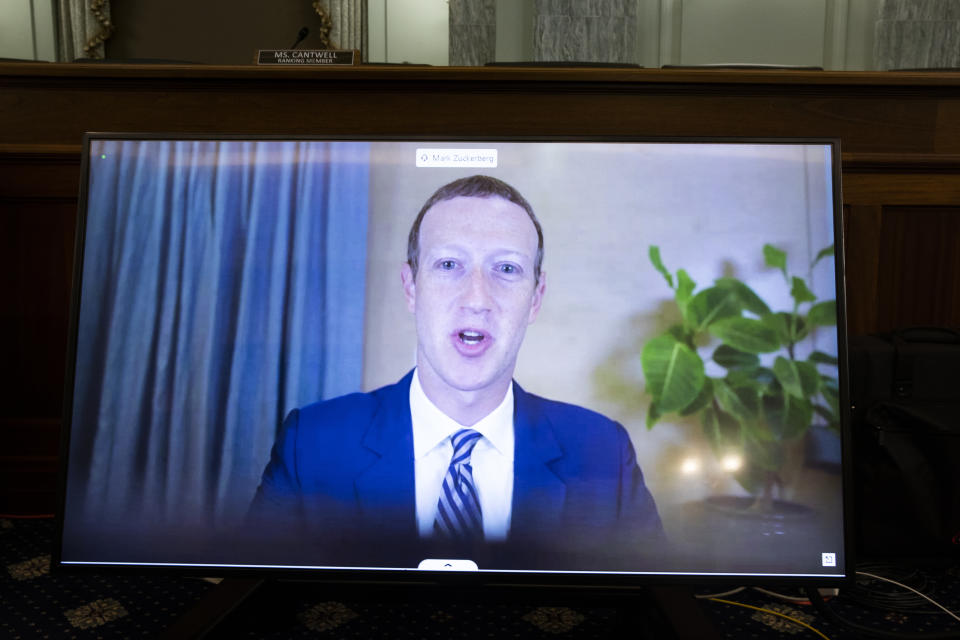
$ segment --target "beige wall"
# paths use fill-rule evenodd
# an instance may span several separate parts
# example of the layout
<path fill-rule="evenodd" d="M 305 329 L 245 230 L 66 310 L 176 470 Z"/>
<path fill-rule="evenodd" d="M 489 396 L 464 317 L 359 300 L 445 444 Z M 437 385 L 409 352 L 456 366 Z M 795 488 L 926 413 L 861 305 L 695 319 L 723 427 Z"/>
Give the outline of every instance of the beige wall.
<path fill-rule="evenodd" d="M 427 64 L 441 66 L 448 65 L 448 8 L 446 0 L 368 0 L 369 23 L 370 61 L 377 62 Z"/>
<path fill-rule="evenodd" d="M 649 431 L 643 426 L 647 403 L 639 360 L 640 347 L 673 317 L 670 290 L 646 258 L 649 244 L 659 244 L 668 269 L 686 268 L 700 288 L 722 275 L 741 276 L 776 308 L 790 308 L 790 297 L 780 272 L 764 268 L 761 247 L 768 241 L 788 251 L 793 273 L 806 276 L 811 256 L 832 241 L 824 231 L 815 231 L 831 214 L 827 182 L 829 166 L 822 149 L 747 147 L 734 154 L 714 146 L 653 147 L 647 146 L 546 145 L 536 148 L 490 143 L 475 146 L 499 149 L 499 168 L 483 171 L 515 185 L 532 204 L 545 230 L 547 292 L 541 316 L 528 330 L 515 377 L 528 391 L 595 409 L 623 423 L 630 432 L 650 486 L 661 503 L 699 498 L 716 489 L 736 491 L 737 485 L 722 475 L 708 474 L 690 478 L 676 473 L 681 459 L 693 454 L 709 459 L 696 424 L 662 423 Z M 366 390 L 395 381 L 414 365 L 416 331 L 403 299 L 399 275 L 410 224 L 427 197 L 440 185 L 480 169 L 413 169 L 415 144 L 397 143 L 376 154 L 371 179 L 365 369 Z M 815 292 L 832 297 L 832 265 L 824 263 L 817 269 Z M 821 336 L 818 349 L 835 350 L 827 336 Z"/>
<path fill-rule="evenodd" d="M 7 58 L 23 60 L 35 60 L 54 61 L 56 57 L 54 5 L 52 0 L 0 0 L 0 58 Z"/>

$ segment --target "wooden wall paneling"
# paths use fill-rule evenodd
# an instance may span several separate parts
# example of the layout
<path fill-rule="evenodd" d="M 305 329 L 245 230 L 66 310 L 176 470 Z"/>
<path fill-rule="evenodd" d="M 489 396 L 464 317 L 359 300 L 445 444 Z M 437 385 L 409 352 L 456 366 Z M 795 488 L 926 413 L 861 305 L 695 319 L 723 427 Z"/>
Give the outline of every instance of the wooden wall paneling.
<path fill-rule="evenodd" d="M 79 153 L 45 151 L 36 155 L 0 147 L 0 232 L 3 249 L 0 253 L 0 299 L 4 300 L 0 333 L 4 337 L 2 349 L 5 365 L 0 386 L 0 417 L 29 417 L 60 418 L 70 293 L 71 289 L 79 175 Z"/>
<path fill-rule="evenodd" d="M 0 370 L 0 513 L 50 513 L 54 509 L 72 277 L 79 169 L 79 147 L 26 149 L 0 144 L 0 298 L 3 302 L 0 317 L 0 357 L 4 365 Z"/>
<path fill-rule="evenodd" d="M 952 173 L 943 172 L 936 168 L 925 169 L 910 165 L 910 158 L 904 158 L 899 168 L 889 172 L 869 174 L 859 173 L 845 169 L 842 181 L 845 202 L 866 205 L 919 205 L 934 206 L 960 203 L 960 172 Z M 956 159 L 960 167 L 960 158 Z"/>
<path fill-rule="evenodd" d="M 84 130 L 255 133 L 393 133 L 505 135 L 540 134 L 732 135 L 841 137 L 847 151 L 919 153 L 960 152 L 960 141 L 937 135 L 945 105 L 960 101 L 960 75 L 903 74 L 625 70 L 421 69 L 367 68 L 318 70 L 209 67 L 145 67 L 113 65 L 47 65 L 31 71 L 0 64 L 0 142 L 77 144 Z"/>
<path fill-rule="evenodd" d="M 877 304 L 878 273 L 879 255 L 878 245 L 881 232 L 881 207 L 872 205 L 849 205 L 844 208 L 845 264 L 847 312 L 847 327 L 850 335 L 864 335 L 875 331 L 878 313 Z"/>
<path fill-rule="evenodd" d="M 847 204 L 845 222 L 847 254 L 848 328 L 851 335 L 882 332 L 909 326 L 960 326 L 960 265 L 960 154 L 942 154 L 844 153 L 843 194 Z"/>
<path fill-rule="evenodd" d="M 70 145 L 14 144 L 0 144 L 0 197 L 5 199 L 18 198 L 33 200 L 67 199 L 75 202 L 79 192 L 79 176 L 81 147 L 79 143 Z"/>
<path fill-rule="evenodd" d="M 934 151 L 938 153 L 956 153 L 960 148 L 960 101 L 954 100 L 943 100 L 938 106 L 935 144 Z"/>
<path fill-rule="evenodd" d="M 877 243 L 879 256 L 877 272 L 877 330 L 883 331 L 912 326 L 941 326 L 960 327 L 960 206 L 948 207 L 890 206 L 882 208 L 881 232 Z"/>
<path fill-rule="evenodd" d="M 3 210 L 1 226 L 3 253 L 0 263 L 3 276 L 0 297 L 9 302 L 3 315 L 1 336 L 16 336 L 15 341 L 4 340 L 3 352 L 4 362 L 0 395 L 0 416 L 59 418 L 61 410 L 71 284 L 76 201 L 59 201 L 49 202 L 0 200 Z"/>

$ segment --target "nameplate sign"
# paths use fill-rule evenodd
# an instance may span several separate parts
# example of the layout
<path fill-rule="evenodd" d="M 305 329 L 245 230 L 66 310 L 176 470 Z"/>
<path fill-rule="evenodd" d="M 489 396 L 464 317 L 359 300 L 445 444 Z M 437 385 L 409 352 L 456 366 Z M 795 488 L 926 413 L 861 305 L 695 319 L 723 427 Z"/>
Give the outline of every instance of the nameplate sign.
<path fill-rule="evenodd" d="M 312 50 L 304 49 L 264 50 L 258 50 L 257 65 L 313 65 L 336 66 L 352 66 L 358 62 L 357 50 Z"/>

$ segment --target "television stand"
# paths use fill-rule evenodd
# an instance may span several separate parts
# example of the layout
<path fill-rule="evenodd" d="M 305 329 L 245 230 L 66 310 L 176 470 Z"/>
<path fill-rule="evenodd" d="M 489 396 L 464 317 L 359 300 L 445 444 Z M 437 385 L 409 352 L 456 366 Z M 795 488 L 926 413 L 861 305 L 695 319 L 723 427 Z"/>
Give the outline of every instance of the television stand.
<path fill-rule="evenodd" d="M 260 588 L 265 584 L 266 580 L 253 578 L 225 578 L 218 583 L 159 636 L 161 640 L 196 639 L 204 638 Z"/>

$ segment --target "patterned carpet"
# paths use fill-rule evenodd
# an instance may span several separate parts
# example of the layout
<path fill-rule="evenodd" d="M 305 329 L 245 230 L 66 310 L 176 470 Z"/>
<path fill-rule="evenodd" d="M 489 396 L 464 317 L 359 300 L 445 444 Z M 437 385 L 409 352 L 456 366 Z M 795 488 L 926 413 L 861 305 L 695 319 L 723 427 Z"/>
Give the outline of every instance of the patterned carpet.
<path fill-rule="evenodd" d="M 0 519 L 0 638 L 125 638 L 148 637 L 167 626 L 213 585 L 199 580 L 163 577 L 144 579 L 133 576 L 50 576 L 49 566 L 54 526 L 53 519 Z"/>
<path fill-rule="evenodd" d="M 257 592 L 217 629 L 216 637 L 243 638 L 606 638 L 628 635 L 633 639 L 670 637 L 654 609 L 629 611 L 612 606 L 528 603 L 472 604 L 456 601 L 431 602 L 421 598 L 399 599 L 357 598 L 355 593 L 342 598 L 295 583 L 284 583 Z M 0 519 L 0 638 L 127 638 L 156 637 L 214 587 L 200 578 L 126 575 L 51 575 L 49 570 L 54 524 L 51 519 Z M 702 599 L 698 605 L 717 632 L 718 639 L 816 638 L 817 634 L 770 612 L 775 611 L 805 622 L 833 640 L 849 640 L 866 636 L 827 621 L 808 604 L 790 602 L 749 589 L 723 598 L 769 610 L 765 612 Z M 881 610 L 864 604 L 851 592 L 834 599 L 829 606 L 844 618 L 865 625 L 909 633 L 955 632 L 960 639 L 960 625 L 945 615 L 930 613 L 934 606 L 922 606 L 923 613 L 901 611 L 896 589 L 873 584 L 873 596 L 889 594 L 891 606 Z M 897 577 L 930 595 L 953 610 L 960 610 L 960 565 L 946 567 L 899 569 Z"/>

